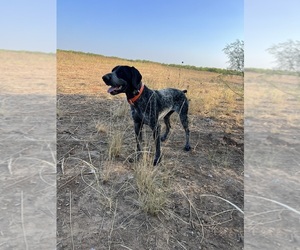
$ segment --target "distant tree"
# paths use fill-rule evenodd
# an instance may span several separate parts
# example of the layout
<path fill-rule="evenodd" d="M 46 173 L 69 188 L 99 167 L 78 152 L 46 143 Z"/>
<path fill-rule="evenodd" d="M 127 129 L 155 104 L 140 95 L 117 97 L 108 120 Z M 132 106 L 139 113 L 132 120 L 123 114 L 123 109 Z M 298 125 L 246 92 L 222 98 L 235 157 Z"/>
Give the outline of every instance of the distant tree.
<path fill-rule="evenodd" d="M 227 56 L 229 60 L 226 62 L 229 63 L 229 69 L 234 70 L 241 72 L 245 71 L 244 70 L 244 41 L 237 39 L 236 41 L 226 45 L 226 46 L 223 50 L 224 52 Z"/>
<path fill-rule="evenodd" d="M 274 56 L 276 60 L 275 62 L 277 65 L 277 69 L 290 71 L 299 73 L 300 75 L 300 41 L 287 40 L 286 42 L 276 44 L 266 50 Z"/>

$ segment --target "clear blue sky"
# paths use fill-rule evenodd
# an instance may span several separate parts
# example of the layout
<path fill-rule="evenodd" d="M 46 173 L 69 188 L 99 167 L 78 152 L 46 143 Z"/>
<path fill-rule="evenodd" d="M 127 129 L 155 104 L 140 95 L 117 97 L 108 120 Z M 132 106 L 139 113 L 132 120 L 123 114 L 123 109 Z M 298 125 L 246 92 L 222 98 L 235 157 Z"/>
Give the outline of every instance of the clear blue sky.
<path fill-rule="evenodd" d="M 182 60 L 186 64 L 200 66 L 218 67 L 225 68 L 227 59 L 222 50 L 227 44 L 243 38 L 243 0 L 167 0 L 163 1 L 159 0 L 108 0 L 91 0 L 87 1 L 79 0 L 58 0 L 57 5 L 57 47 L 60 49 L 81 51 L 132 59 L 141 59 L 167 63 L 181 64 Z"/>
<path fill-rule="evenodd" d="M 277 65 L 274 63 L 274 58 L 265 50 L 275 44 L 287 41 L 289 39 L 300 41 L 300 0 L 245 0 L 244 22 L 245 24 L 244 28 L 245 40 L 245 67 L 269 68 L 273 68 Z"/>
<path fill-rule="evenodd" d="M 56 52 L 56 0 L 2 0 L 0 3 L 0 28 L 1 32 L 0 45 L 0 49 L 36 51 L 43 52 Z"/>
<path fill-rule="evenodd" d="M 0 4 L 0 26 L 1 32 L 0 49 L 25 50 L 47 52 L 55 52 L 56 48 L 89 52 L 132 59 L 142 59 L 168 63 L 183 63 L 199 66 L 218 67 L 225 68 L 227 59 L 222 51 L 225 45 L 241 38 L 245 41 L 245 67 L 271 68 L 275 66 L 272 62 L 274 58 L 265 50 L 271 46 L 289 39 L 300 40 L 299 26 L 300 22 L 300 0 L 189 0 L 84 0 L 2 0 Z"/>

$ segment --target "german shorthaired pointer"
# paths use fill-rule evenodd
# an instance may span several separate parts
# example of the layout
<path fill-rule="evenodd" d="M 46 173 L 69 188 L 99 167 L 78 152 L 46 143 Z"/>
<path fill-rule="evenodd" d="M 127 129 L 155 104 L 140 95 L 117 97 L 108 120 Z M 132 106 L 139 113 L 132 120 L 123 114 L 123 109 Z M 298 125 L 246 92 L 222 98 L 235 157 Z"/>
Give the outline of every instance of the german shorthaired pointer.
<path fill-rule="evenodd" d="M 174 88 L 170 88 L 159 90 L 151 90 L 141 82 L 142 76 L 136 68 L 127 66 L 117 66 L 112 69 L 112 73 L 105 74 L 102 78 L 106 85 L 110 86 L 107 92 L 112 95 L 116 95 L 121 93 L 125 93 L 128 101 L 131 106 L 131 112 L 134 123 L 137 145 L 137 152 L 141 151 L 140 143 L 142 139 L 141 131 L 144 123 L 152 129 L 156 147 L 156 151 L 154 161 L 154 166 L 159 163 L 161 156 L 160 141 L 165 141 L 169 133 L 171 127 L 170 122 L 170 116 L 174 111 L 178 113 L 186 135 L 186 143 L 184 149 L 188 152 L 191 148 L 189 142 L 188 111 L 188 101 L 185 95 L 186 90 L 182 91 Z M 161 127 L 159 124 L 159 120 L 163 117 L 166 126 L 166 130 L 163 136 L 160 139 L 160 133 Z"/>

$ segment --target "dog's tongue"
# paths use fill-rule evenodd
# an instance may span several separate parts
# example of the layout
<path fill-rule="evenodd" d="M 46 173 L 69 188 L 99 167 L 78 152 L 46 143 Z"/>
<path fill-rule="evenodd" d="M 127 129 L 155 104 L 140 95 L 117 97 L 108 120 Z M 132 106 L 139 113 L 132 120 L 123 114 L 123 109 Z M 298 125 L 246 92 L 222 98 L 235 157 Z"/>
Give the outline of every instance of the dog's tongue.
<path fill-rule="evenodd" d="M 117 87 L 111 87 L 106 91 L 109 93 L 110 93 L 117 89 Z"/>

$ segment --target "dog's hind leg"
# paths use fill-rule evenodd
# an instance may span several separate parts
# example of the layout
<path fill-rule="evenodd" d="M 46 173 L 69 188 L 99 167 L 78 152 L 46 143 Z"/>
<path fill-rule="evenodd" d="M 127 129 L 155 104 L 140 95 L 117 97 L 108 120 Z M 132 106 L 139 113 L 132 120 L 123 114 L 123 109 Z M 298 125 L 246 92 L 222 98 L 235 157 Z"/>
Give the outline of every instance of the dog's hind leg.
<path fill-rule="evenodd" d="M 166 124 L 166 129 L 165 134 L 161 137 L 161 141 L 165 141 L 166 140 L 169 133 L 171 127 L 170 122 L 170 117 L 173 113 L 175 111 L 170 111 L 164 118 L 165 126 Z"/>
<path fill-rule="evenodd" d="M 182 108 L 180 113 L 179 114 L 180 119 L 183 127 L 185 131 L 186 137 L 186 143 L 184 149 L 185 151 L 189 151 L 191 148 L 189 143 L 190 133 L 189 126 L 188 115 L 188 107 L 187 103 L 185 103 Z"/>

